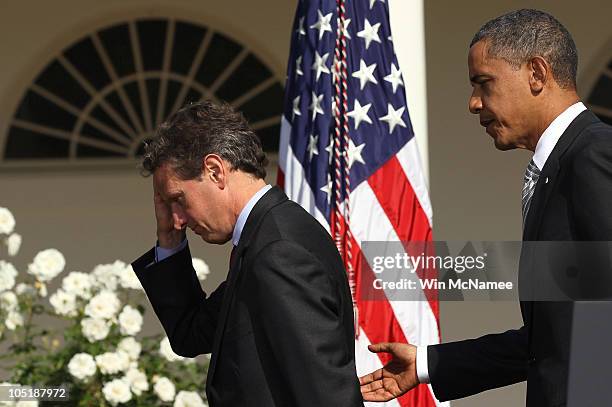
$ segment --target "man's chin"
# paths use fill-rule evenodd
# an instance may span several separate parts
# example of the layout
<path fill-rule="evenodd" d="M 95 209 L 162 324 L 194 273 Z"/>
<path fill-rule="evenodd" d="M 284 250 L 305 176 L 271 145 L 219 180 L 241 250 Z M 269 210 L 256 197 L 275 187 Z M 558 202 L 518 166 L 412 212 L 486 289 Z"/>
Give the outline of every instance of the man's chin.
<path fill-rule="evenodd" d="M 497 149 L 501 151 L 506 151 L 511 150 L 517 148 L 514 144 L 506 142 L 502 138 L 498 136 L 494 136 L 493 138 L 494 140 L 494 144 Z"/>
<path fill-rule="evenodd" d="M 226 243 L 231 239 L 231 235 L 229 236 L 212 236 L 200 235 L 201 239 L 210 244 L 215 244 L 222 245 Z"/>

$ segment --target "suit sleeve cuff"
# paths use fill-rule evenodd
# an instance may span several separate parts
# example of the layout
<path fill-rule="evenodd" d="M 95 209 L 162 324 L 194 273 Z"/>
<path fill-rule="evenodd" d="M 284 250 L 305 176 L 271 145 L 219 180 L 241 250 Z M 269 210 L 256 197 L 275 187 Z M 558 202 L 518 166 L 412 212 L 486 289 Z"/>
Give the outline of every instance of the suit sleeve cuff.
<path fill-rule="evenodd" d="M 169 249 L 163 248 L 156 244 L 155 251 L 155 258 L 156 262 L 160 262 L 184 249 L 187 245 L 187 239 L 185 238 L 178 246 Z"/>
<path fill-rule="evenodd" d="M 420 383 L 429 383 L 430 381 L 428 370 L 427 346 L 417 346 L 416 363 L 416 369 L 417 377 Z"/>

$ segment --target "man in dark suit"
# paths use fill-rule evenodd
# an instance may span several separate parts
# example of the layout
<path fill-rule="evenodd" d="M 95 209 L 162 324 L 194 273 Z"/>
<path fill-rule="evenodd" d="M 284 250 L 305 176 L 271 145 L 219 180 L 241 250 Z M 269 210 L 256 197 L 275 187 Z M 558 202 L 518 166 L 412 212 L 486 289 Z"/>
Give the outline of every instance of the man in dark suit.
<path fill-rule="evenodd" d="M 468 63 L 473 92 L 469 101 L 470 112 L 479 116 L 481 122 L 499 150 L 522 148 L 535 152 L 525 174 L 522 198 L 524 241 L 612 241 L 612 127 L 603 123 L 580 102 L 576 89 L 577 52 L 571 35 L 552 15 L 536 10 L 519 10 L 499 17 L 485 24 L 475 36 L 470 46 Z M 436 397 L 442 401 L 464 397 L 487 390 L 527 380 L 527 406 L 566 406 L 567 400 L 569 358 L 573 302 L 521 301 L 524 326 L 519 329 L 468 340 L 417 348 L 411 345 L 391 344 L 372 345 L 371 351 L 392 353 L 393 359 L 387 366 L 361 378 L 364 400 L 381 401 L 397 397 L 421 382 L 430 382 Z M 521 273 L 535 271 L 521 269 Z"/>
<path fill-rule="evenodd" d="M 158 241 L 157 246 L 134 262 L 133 266 L 168 336 L 173 350 L 180 355 L 189 357 L 212 352 L 206 389 L 210 407 L 237 406 L 269 407 L 274 406 L 363 406 L 354 361 L 354 335 L 352 303 L 346 275 L 336 247 L 325 229 L 298 205 L 288 199 L 280 189 L 266 185 L 264 180 L 266 159 L 259 141 L 242 116 L 228 106 L 202 102 L 183 108 L 162 125 L 153 141 L 147 145 L 143 161 L 145 172 L 153 175 L 154 195 Z M 222 244 L 231 240 L 233 245 L 228 277 L 209 297 L 203 292 L 195 273 L 185 235 L 187 226 L 209 243 Z"/>

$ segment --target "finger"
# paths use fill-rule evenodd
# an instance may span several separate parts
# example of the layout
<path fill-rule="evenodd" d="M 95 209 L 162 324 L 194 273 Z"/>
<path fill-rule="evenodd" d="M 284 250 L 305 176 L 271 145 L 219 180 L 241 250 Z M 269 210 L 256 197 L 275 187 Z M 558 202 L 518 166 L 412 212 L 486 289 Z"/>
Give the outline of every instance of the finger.
<path fill-rule="evenodd" d="M 394 398 L 392 394 L 387 391 L 383 389 L 380 389 L 375 391 L 366 393 L 362 393 L 363 400 L 366 401 L 370 401 L 379 402 L 388 401 Z"/>
<path fill-rule="evenodd" d="M 391 343 L 381 342 L 383 343 L 372 344 L 368 346 L 368 348 L 371 352 L 375 353 L 384 352 L 390 352 L 393 344 Z"/>
<path fill-rule="evenodd" d="M 379 369 L 369 374 L 360 377 L 360 383 L 361 385 L 369 383 L 381 378 L 382 378 L 383 374 L 382 369 Z"/>
<path fill-rule="evenodd" d="M 361 385 L 360 389 L 362 393 L 366 393 L 373 392 L 382 388 L 384 388 L 384 385 L 382 380 L 378 380 L 364 385 Z"/>

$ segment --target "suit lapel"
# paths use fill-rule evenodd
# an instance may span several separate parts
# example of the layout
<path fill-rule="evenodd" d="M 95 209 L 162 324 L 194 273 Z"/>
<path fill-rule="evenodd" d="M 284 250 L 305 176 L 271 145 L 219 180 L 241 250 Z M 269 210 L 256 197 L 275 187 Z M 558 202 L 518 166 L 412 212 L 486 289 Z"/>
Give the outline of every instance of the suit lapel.
<path fill-rule="evenodd" d="M 207 392 L 215 392 L 211 385 L 219 355 L 228 315 L 234 295 L 238 279 L 241 272 L 243 257 L 250 243 L 251 239 L 254 235 L 266 213 L 275 206 L 287 200 L 286 196 L 278 187 L 274 187 L 265 193 L 252 209 L 248 217 L 242 232 L 239 243 L 235 250 L 234 260 L 230 266 L 227 279 L 227 283 L 217 323 L 211 356 L 211 360 L 208 371 L 206 384 Z"/>
<path fill-rule="evenodd" d="M 547 160 L 542 171 L 535 189 L 523 232 L 523 241 L 535 241 L 540 240 L 539 235 L 541 223 L 546 206 L 554 186 L 557 181 L 557 176 L 560 170 L 561 163 L 561 159 L 566 151 L 570 147 L 582 130 L 592 123 L 598 121 L 597 117 L 589 110 L 585 110 L 576 117 L 560 138 Z M 520 303 L 525 325 L 528 327 L 529 335 L 529 342 L 531 345 L 531 335 L 533 323 L 533 303 L 530 301 L 524 301 Z"/>
<path fill-rule="evenodd" d="M 598 120 L 594 114 L 587 109 L 578 115 L 562 135 L 552 151 L 546 162 L 536 185 L 529 211 L 526 218 L 523 236 L 523 241 L 534 241 L 538 239 L 541 222 L 546 205 L 550 197 L 551 192 L 557 180 L 557 176 L 560 169 L 560 161 L 564 154 L 574 141 L 578 135 L 585 127 Z"/>

